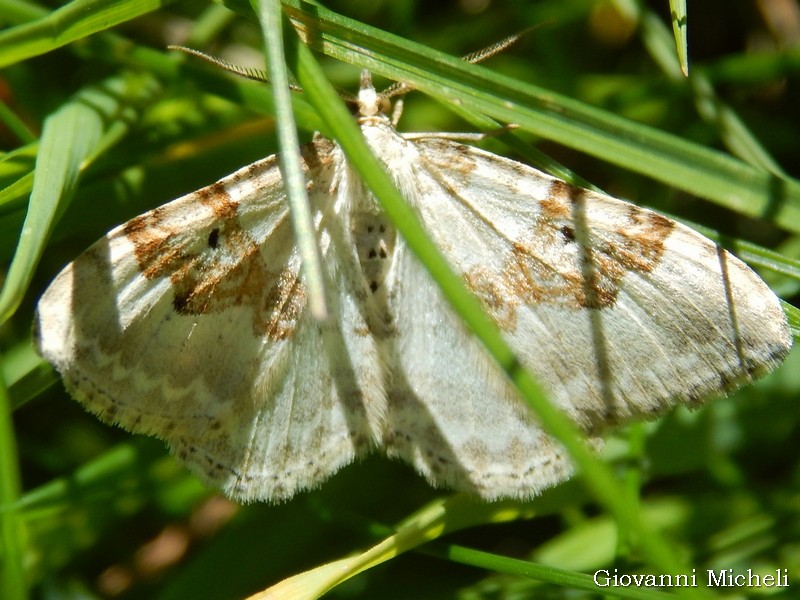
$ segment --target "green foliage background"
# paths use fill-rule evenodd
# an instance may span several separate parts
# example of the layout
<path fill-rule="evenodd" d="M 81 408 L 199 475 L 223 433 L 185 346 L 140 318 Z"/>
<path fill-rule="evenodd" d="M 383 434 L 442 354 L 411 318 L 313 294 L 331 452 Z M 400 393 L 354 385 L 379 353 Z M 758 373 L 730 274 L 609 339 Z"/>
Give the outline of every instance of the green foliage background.
<path fill-rule="evenodd" d="M 345 469 L 319 489 L 279 506 L 233 506 L 206 489 L 165 453 L 161 443 L 103 426 L 67 397 L 55 373 L 31 351 L 30 326 L 35 300 L 57 271 L 111 227 L 275 151 L 273 100 L 267 86 L 242 81 L 163 50 L 168 43 L 182 43 L 240 62 L 264 63 L 261 34 L 248 5 L 142 1 L 70 3 L 59 10 L 16 0 L 0 0 L 0 145 L 0 258 L 4 276 L 0 304 L 0 372 L 8 391 L 0 396 L 0 597 L 236 598 L 381 541 L 395 525 L 448 493 L 432 489 L 404 465 L 376 457 Z M 360 66 L 407 79 L 429 92 L 407 96 L 402 131 L 472 131 L 493 126 L 474 114 L 476 109 L 521 126 L 513 135 L 487 141 L 486 147 L 572 178 L 572 173 L 608 192 L 707 226 L 760 271 L 780 296 L 796 303 L 799 276 L 800 186 L 798 177 L 800 22 L 772 16 L 764 2 L 711 0 L 690 4 L 687 25 L 691 79 L 680 75 L 667 2 L 564 0 L 423 3 L 396 1 L 326 2 L 324 6 L 353 20 L 329 20 L 325 51 L 357 66 L 317 53 L 327 78 L 339 89 L 356 90 Z M 612 438 L 603 457 L 620 479 L 604 496 L 621 496 L 667 544 L 676 562 L 701 574 L 707 569 L 787 570 L 793 589 L 800 585 L 800 358 L 795 350 L 781 369 L 757 384 L 692 414 L 679 410 L 657 423 L 632 427 Z M 618 568 L 620 573 L 657 572 L 638 532 L 618 527 L 605 501 L 583 487 L 580 477 L 525 505 L 488 507 L 450 499 L 445 505 L 452 529 L 477 523 L 359 574 L 331 591 L 330 597 L 433 598 L 570 598 L 596 595 L 583 573 Z M 487 62 L 485 68 L 527 84 L 510 114 L 502 101 L 507 90 L 474 70 L 454 71 L 427 47 L 459 57 L 529 26 L 539 26 L 519 44 Z M 331 128 L 301 95 L 293 107 L 302 136 Z M 28 204 L 36 159 L 50 166 Z M 661 597 L 657 591 L 618 588 L 605 591 L 636 597 Z M 358 23 L 383 29 L 401 38 L 383 39 Z M 775 590 L 775 597 L 793 597 L 791 589 Z"/>

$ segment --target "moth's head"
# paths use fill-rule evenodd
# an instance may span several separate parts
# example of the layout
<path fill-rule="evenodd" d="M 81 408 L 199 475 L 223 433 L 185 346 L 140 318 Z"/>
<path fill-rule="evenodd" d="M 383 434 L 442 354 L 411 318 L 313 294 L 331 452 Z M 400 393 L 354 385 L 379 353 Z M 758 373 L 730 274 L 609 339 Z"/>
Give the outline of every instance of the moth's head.
<path fill-rule="evenodd" d="M 371 74 L 366 70 L 361 71 L 360 87 L 356 102 L 359 116 L 364 117 L 370 117 L 382 114 L 387 114 L 390 108 L 390 102 L 387 96 L 376 91 L 372 83 Z"/>

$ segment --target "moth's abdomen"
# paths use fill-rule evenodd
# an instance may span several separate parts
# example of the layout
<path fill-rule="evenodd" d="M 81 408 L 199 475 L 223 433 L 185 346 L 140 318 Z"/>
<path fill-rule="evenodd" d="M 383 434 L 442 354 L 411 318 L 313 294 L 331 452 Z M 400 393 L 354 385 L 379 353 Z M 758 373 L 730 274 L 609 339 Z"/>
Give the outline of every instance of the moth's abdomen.
<path fill-rule="evenodd" d="M 395 246 L 396 230 L 385 215 L 378 213 L 361 212 L 353 215 L 351 221 L 351 230 L 360 266 L 368 288 L 374 294 L 383 290 L 386 277 L 391 266 Z"/>

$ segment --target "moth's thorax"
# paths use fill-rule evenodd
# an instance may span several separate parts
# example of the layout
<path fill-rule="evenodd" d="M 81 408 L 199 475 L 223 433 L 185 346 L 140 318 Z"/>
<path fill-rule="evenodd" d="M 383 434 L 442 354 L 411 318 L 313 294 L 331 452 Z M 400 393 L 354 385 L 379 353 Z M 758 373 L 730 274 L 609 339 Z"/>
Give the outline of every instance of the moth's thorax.
<path fill-rule="evenodd" d="M 376 91 L 372 83 L 371 76 L 369 72 L 365 70 L 361 74 L 361 80 L 359 92 L 357 98 L 357 106 L 360 117 L 370 117 L 381 114 L 386 114 L 390 107 L 389 99 Z"/>
<path fill-rule="evenodd" d="M 410 168 L 418 158 L 418 153 L 413 145 L 399 134 L 386 116 L 381 114 L 377 116 L 362 118 L 359 122 L 364 139 L 374 155 L 385 165 L 386 171 L 394 180 L 402 193 L 407 186 Z"/>

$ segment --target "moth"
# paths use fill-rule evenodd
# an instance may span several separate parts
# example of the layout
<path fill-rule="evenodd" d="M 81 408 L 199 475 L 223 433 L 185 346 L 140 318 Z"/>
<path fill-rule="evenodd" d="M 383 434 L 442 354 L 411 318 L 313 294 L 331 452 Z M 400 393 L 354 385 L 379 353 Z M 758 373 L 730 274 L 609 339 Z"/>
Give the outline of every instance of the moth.
<path fill-rule="evenodd" d="M 573 468 L 561 444 L 544 432 L 507 378 L 460 321 L 335 142 L 318 136 L 301 151 L 331 316 L 323 323 L 311 317 L 277 156 L 271 156 L 116 227 L 62 270 L 41 297 L 35 317 L 35 344 L 40 354 L 58 370 L 69 393 L 103 421 L 165 440 L 176 456 L 207 482 L 240 501 L 282 501 L 318 485 L 342 467 L 376 450 L 407 462 L 433 485 L 469 492 L 485 500 L 531 497 L 569 477 Z M 747 265 L 699 233 L 647 209 L 565 183 L 528 166 L 449 139 L 401 135 L 383 109 L 387 103 L 365 73 L 358 96 L 358 123 L 364 138 L 452 266 L 483 305 L 521 361 L 545 387 L 552 401 L 595 443 L 608 428 L 639 419 L 652 419 L 678 404 L 693 406 L 747 384 L 777 367 L 791 348 L 791 335 L 778 298 Z"/>

